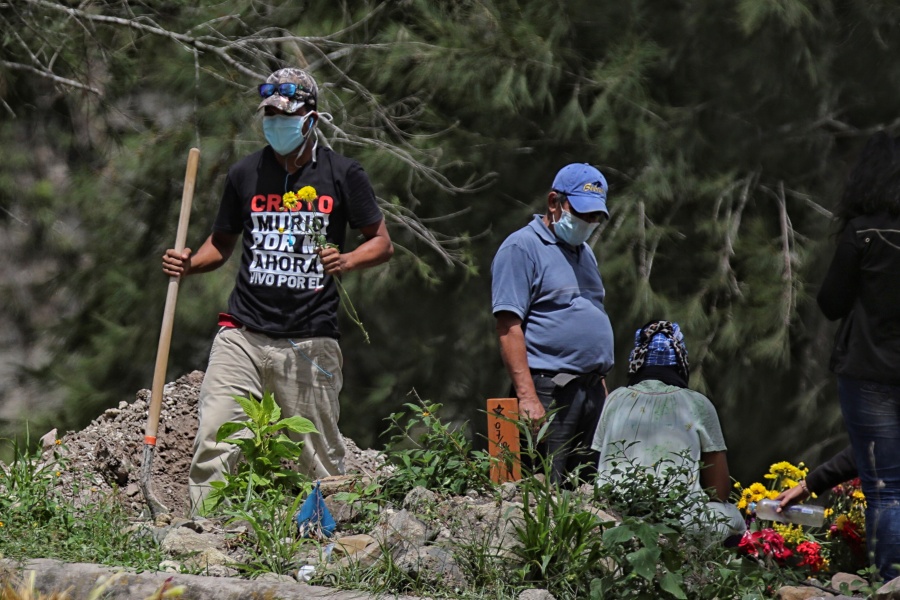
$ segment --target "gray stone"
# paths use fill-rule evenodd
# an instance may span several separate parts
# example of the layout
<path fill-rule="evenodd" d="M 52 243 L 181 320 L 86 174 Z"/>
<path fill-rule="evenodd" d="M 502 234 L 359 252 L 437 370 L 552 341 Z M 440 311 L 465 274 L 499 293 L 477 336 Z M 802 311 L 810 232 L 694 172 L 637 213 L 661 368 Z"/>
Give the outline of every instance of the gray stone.
<path fill-rule="evenodd" d="M 842 585 L 847 585 L 847 591 L 852 593 L 868 585 L 868 582 L 863 578 L 857 575 L 843 572 L 840 572 L 833 575 L 830 582 L 831 587 L 836 590 L 841 590 Z"/>
<path fill-rule="evenodd" d="M 402 503 L 402 508 L 407 510 L 415 514 L 420 514 L 426 512 L 426 509 L 436 504 L 439 499 L 436 493 L 421 486 L 417 486 L 408 492 Z"/>
<path fill-rule="evenodd" d="M 255 581 L 266 583 L 295 583 L 296 579 L 293 577 L 288 575 L 273 573 L 264 573 L 255 578 Z"/>
<path fill-rule="evenodd" d="M 874 599 L 877 600 L 900 600 L 900 576 L 886 583 L 875 592 Z"/>
<path fill-rule="evenodd" d="M 824 592 L 816 588 L 808 586 L 784 586 L 777 590 L 775 598 L 778 600 L 810 600 L 817 597 L 832 597 L 832 595 Z"/>
<path fill-rule="evenodd" d="M 318 480 L 321 492 L 325 498 L 336 493 L 346 492 L 350 492 L 364 488 L 370 483 L 372 478 L 354 474 L 349 475 L 341 475 L 324 477 Z"/>
<path fill-rule="evenodd" d="M 382 519 L 371 534 L 382 546 L 392 551 L 396 548 L 401 547 L 405 550 L 409 548 L 424 545 L 428 540 L 428 530 L 425 524 L 405 509 L 395 513 L 382 513 Z"/>
<path fill-rule="evenodd" d="M 360 513 L 355 504 L 336 499 L 335 496 L 329 496 L 324 499 L 325 506 L 334 519 L 339 528 L 343 525 L 355 522 L 360 518 Z"/>
<path fill-rule="evenodd" d="M 42 594 L 49 594 L 66 590 L 69 598 L 88 598 L 100 579 L 115 577 L 103 594 L 104 600 L 131 600 L 148 597 L 156 593 L 165 582 L 171 578 L 171 585 L 186 587 L 183 597 L 193 600 L 245 600 L 253 598 L 277 598 L 281 600 L 375 600 L 384 596 L 362 592 L 344 591 L 294 582 L 290 583 L 271 582 L 159 572 L 132 573 L 85 563 L 67 563 L 46 559 L 33 559 L 24 564 L 8 560 L 0 560 L 0 572 L 11 572 L 23 575 L 29 571 L 35 574 L 35 591 Z M 409 596 L 396 596 L 392 600 L 416 600 Z"/>
<path fill-rule="evenodd" d="M 181 564 L 176 561 L 166 560 L 161 562 L 157 567 L 162 571 L 170 573 L 179 573 L 182 571 Z"/>
<path fill-rule="evenodd" d="M 193 570 L 202 569 L 204 574 L 214 576 L 232 576 L 238 573 L 235 569 L 227 567 L 230 565 L 234 565 L 234 561 L 229 557 L 219 550 L 215 548 L 206 548 L 190 556 L 183 561 L 185 565 Z"/>
<path fill-rule="evenodd" d="M 176 527 L 168 531 L 161 543 L 162 550 L 171 555 L 181 555 L 193 553 L 198 553 L 210 549 L 218 549 L 222 541 L 212 534 L 208 533 L 198 533 L 190 529 L 183 527 Z"/>
<path fill-rule="evenodd" d="M 500 487 L 500 496 L 502 500 L 507 502 L 511 502 L 515 500 L 517 496 L 519 491 L 518 486 L 515 482 L 504 482 Z"/>
<path fill-rule="evenodd" d="M 467 585 L 466 579 L 451 553 L 445 549 L 435 546 L 424 546 L 416 548 L 412 548 L 394 558 L 395 566 L 414 579 L 433 585 L 437 585 L 452 589 L 464 589 Z"/>
<path fill-rule="evenodd" d="M 621 519 L 617 518 L 602 510 L 596 507 L 592 506 L 586 507 L 586 511 L 591 513 L 597 517 L 601 522 L 613 522 L 617 525 L 621 523 Z"/>
<path fill-rule="evenodd" d="M 450 543 L 457 545 L 473 545 L 487 548 L 498 556 L 507 557 L 511 555 L 513 550 L 521 544 L 515 532 L 515 526 L 523 522 L 522 504 L 503 502 L 498 506 L 494 502 L 483 504 L 460 502 L 453 505 L 446 521 L 450 523 L 451 535 Z"/>
<path fill-rule="evenodd" d="M 522 591 L 517 598 L 517 600 L 556 600 L 552 594 L 546 590 L 540 589 L 530 589 Z"/>

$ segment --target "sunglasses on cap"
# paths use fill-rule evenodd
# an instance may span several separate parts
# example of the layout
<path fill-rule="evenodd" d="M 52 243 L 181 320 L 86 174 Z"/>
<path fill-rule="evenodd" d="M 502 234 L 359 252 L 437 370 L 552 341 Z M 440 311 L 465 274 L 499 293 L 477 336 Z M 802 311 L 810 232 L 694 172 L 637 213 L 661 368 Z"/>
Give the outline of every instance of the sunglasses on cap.
<path fill-rule="evenodd" d="M 310 95 L 308 90 L 296 83 L 281 83 L 277 84 L 271 83 L 265 83 L 258 86 L 259 94 L 261 98 L 268 98 L 275 94 L 292 99 L 302 99 L 300 92 Z"/>

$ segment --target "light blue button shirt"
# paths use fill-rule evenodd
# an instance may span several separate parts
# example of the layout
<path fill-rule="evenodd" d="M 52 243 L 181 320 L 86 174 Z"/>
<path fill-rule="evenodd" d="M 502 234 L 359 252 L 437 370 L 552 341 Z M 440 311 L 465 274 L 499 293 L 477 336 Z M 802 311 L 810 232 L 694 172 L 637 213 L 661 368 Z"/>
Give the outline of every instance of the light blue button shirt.
<path fill-rule="evenodd" d="M 492 263 L 492 314 L 508 311 L 522 318 L 529 368 L 557 372 L 587 373 L 597 370 L 605 374 L 613 367 L 613 330 L 604 306 L 605 291 L 595 255 L 587 243 L 576 247 L 560 242 L 544 222 L 541 215 L 536 215 L 528 225 L 510 235 L 500 247 Z"/>

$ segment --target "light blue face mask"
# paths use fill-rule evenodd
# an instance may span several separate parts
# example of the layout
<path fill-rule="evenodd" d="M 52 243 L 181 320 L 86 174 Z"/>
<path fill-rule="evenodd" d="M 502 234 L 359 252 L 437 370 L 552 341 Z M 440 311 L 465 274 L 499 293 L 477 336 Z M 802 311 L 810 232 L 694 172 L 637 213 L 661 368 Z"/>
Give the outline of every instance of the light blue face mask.
<path fill-rule="evenodd" d="M 571 213 L 563 209 L 561 217 L 554 225 L 554 232 L 558 239 L 572 246 L 579 246 L 584 243 L 598 226 L 600 223 L 589 223 L 575 216 Z"/>
<path fill-rule="evenodd" d="M 263 129 L 266 140 L 278 154 L 285 156 L 300 147 L 305 141 L 303 130 L 305 123 L 312 113 L 303 116 L 279 115 L 263 116 Z M 314 119 L 307 134 L 308 136 L 315 124 Z"/>

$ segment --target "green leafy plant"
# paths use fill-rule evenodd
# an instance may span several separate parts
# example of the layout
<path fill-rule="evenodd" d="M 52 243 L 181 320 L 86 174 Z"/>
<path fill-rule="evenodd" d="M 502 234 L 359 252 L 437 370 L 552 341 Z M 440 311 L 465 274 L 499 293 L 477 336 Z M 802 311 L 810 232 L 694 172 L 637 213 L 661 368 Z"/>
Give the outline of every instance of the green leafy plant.
<path fill-rule="evenodd" d="M 590 575 L 598 573 L 608 553 L 600 537 L 604 527 L 610 525 L 589 509 L 589 499 L 570 490 L 564 489 L 550 482 L 550 478 L 529 478 L 522 482 L 523 510 L 522 524 L 514 526 L 521 545 L 512 550 L 522 562 L 518 572 L 523 582 L 544 585 L 555 594 L 571 597 L 576 597 L 583 592 Z"/>
<path fill-rule="evenodd" d="M 44 523 L 56 514 L 56 501 L 55 484 L 58 477 L 67 469 L 67 462 L 57 449 L 62 447 L 58 444 L 46 458 L 40 449 L 32 449 L 28 432 L 22 444 L 18 439 L 4 440 L 11 447 L 12 459 L 9 465 L 0 464 L 0 514 L 11 520 L 13 515 L 34 523 Z"/>
<path fill-rule="evenodd" d="M 440 404 L 427 402 L 416 396 L 418 403 L 405 403 L 409 413 L 399 412 L 389 416 L 390 425 L 385 433 L 392 435 L 385 449 L 389 462 L 397 469 L 383 482 L 383 490 L 386 497 L 392 499 L 402 498 L 408 491 L 418 485 L 439 493 L 461 494 L 470 489 L 487 489 L 492 485 L 489 478 L 490 458 L 486 452 L 472 450 L 471 442 L 467 439 L 461 428 L 454 428 L 441 422 L 437 415 Z"/>
<path fill-rule="evenodd" d="M 691 466 L 694 462 L 687 451 L 681 454 L 673 454 L 671 458 L 662 460 L 651 468 L 639 465 L 625 456 L 626 444 L 613 445 L 615 453 L 610 462 L 610 467 L 598 482 L 597 496 L 620 514 L 653 520 L 679 527 L 684 516 L 703 511 L 703 505 L 708 499 L 700 497 L 689 488 L 686 482 L 692 481 L 696 476 Z"/>
<path fill-rule="evenodd" d="M 352 505 L 361 515 L 351 527 L 355 531 L 366 532 L 378 521 L 380 513 L 386 502 L 380 483 L 376 480 L 372 480 L 364 485 L 355 489 L 334 494 L 333 499 Z"/>
<path fill-rule="evenodd" d="M 285 431 L 298 434 L 318 433 L 310 420 L 296 415 L 281 420 L 281 410 L 276 403 L 272 393 L 266 392 L 261 399 L 234 397 L 248 418 L 244 421 L 224 423 L 217 432 L 217 442 L 233 444 L 240 449 L 243 459 L 238 465 L 236 473 L 226 473 L 224 481 L 211 483 L 212 489 L 203 506 L 203 512 L 211 512 L 224 503 L 243 502 L 244 511 L 249 510 L 255 490 L 263 491 L 273 487 L 292 492 L 299 490 L 308 492 L 311 488 L 307 478 L 283 464 L 298 459 L 302 449 L 302 443 L 290 439 Z"/>
<path fill-rule="evenodd" d="M 747 599 L 764 597 L 770 586 L 791 578 L 791 573 L 765 570 L 754 562 L 741 559 L 735 551 L 724 547 L 709 532 L 720 518 L 706 508 L 706 498 L 697 496 L 688 483 L 696 476 L 687 455 L 676 455 L 649 468 L 624 457 L 624 453 L 599 480 L 595 492 L 595 501 L 622 516 L 622 521 L 603 532 L 602 541 L 608 552 L 607 562 L 611 567 L 590 582 L 591 600 L 610 598 L 633 598 L 708 599 L 730 597 Z"/>
<path fill-rule="evenodd" d="M 299 536 L 294 518 L 302 501 L 303 495 L 297 495 L 294 499 L 279 488 L 268 488 L 253 497 L 246 508 L 226 509 L 225 513 L 230 517 L 231 522 L 239 521 L 249 524 L 254 534 L 249 548 L 247 561 L 241 566 L 241 570 L 252 577 L 268 572 L 292 576 L 300 565 L 300 551 L 304 545 L 308 545 L 316 542 Z"/>
<path fill-rule="evenodd" d="M 533 587 L 545 587 L 558 598 L 604 600 L 627 598 L 644 599 L 666 599 L 761 598 L 772 583 L 785 578 L 741 559 L 732 551 L 712 542 L 704 532 L 690 528 L 685 524 L 698 520 L 714 524 L 716 520 L 691 498 L 689 468 L 676 458 L 659 469 L 647 469 L 623 458 L 613 469 L 616 477 L 588 490 L 583 487 L 573 490 L 551 481 L 549 474 L 552 457 L 540 457 L 534 448 L 547 432 L 542 429 L 534 435 L 523 435 L 528 442 L 522 452 L 538 472 L 524 478 L 519 484 L 523 497 L 522 519 L 515 529 L 521 545 L 513 549 L 521 565 L 517 572 L 523 582 Z M 600 508 L 620 516 L 620 521 L 602 513 Z"/>
<path fill-rule="evenodd" d="M 517 572 L 520 581 L 530 586 L 545 587 L 558 597 L 567 598 L 585 597 L 591 577 L 600 574 L 608 552 L 601 540 L 603 529 L 613 523 L 605 521 L 597 512 L 592 511 L 591 496 L 576 492 L 552 481 L 551 472 L 552 456 L 542 456 L 536 449 L 548 432 L 548 423 L 544 424 L 537 432 L 531 432 L 530 423 L 519 423 L 525 446 L 521 451 L 524 456 L 523 477 L 519 485 L 522 495 L 522 520 L 513 527 L 521 545 L 513 547 L 512 552 L 520 560 Z"/>

